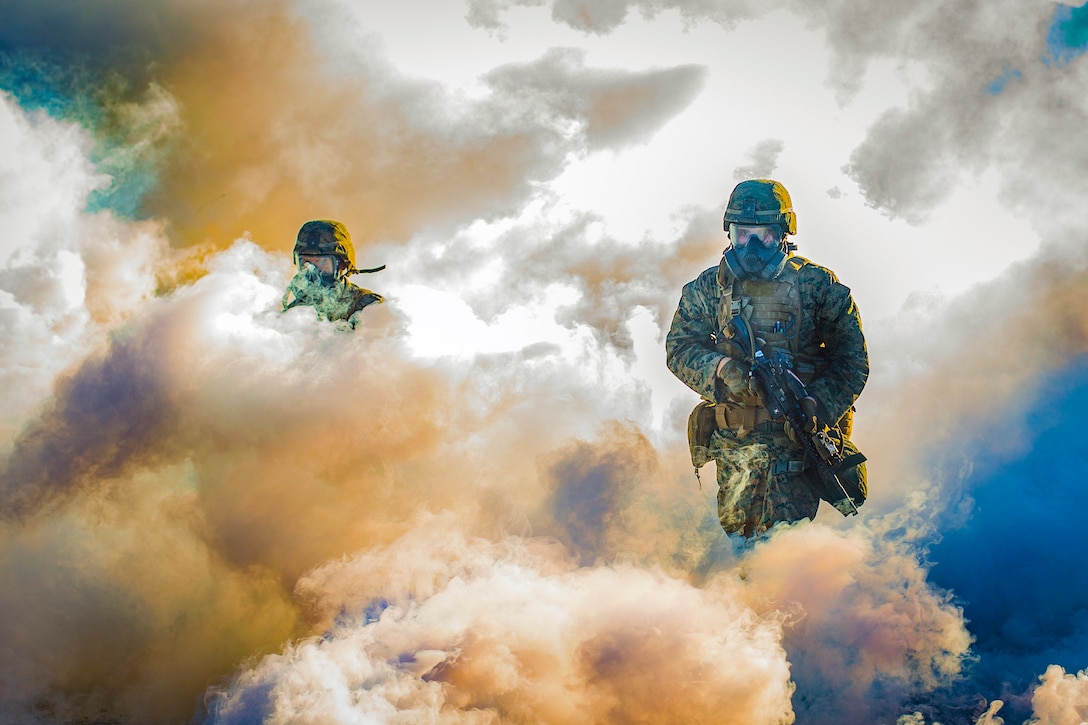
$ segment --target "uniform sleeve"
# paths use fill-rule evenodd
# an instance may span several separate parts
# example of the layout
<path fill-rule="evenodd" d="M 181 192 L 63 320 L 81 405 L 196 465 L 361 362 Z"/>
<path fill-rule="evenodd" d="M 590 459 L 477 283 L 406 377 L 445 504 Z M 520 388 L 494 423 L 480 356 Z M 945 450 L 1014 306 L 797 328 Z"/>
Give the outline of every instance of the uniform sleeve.
<path fill-rule="evenodd" d="M 719 362 L 724 356 L 714 350 L 713 335 L 716 331 L 718 295 L 714 294 L 717 285 L 711 270 L 684 286 L 666 341 L 666 363 L 675 376 L 706 400 L 718 401 L 716 372 Z"/>
<path fill-rule="evenodd" d="M 832 277 L 817 311 L 816 332 L 824 347 L 823 356 L 827 364 L 825 371 L 809 385 L 809 391 L 826 409 L 829 421 L 836 421 L 851 407 L 864 388 L 869 372 L 868 356 L 860 316 L 849 289 Z"/>

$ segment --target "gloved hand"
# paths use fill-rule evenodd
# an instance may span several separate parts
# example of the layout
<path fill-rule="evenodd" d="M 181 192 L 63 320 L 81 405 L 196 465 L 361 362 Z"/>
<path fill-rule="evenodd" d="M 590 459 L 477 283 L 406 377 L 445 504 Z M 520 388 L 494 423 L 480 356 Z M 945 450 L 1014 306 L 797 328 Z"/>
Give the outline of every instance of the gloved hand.
<path fill-rule="evenodd" d="M 784 422 L 784 429 L 787 436 L 794 444 L 801 445 L 801 435 L 810 434 L 816 431 L 818 424 L 818 419 L 816 415 L 817 404 L 815 399 L 811 397 L 805 397 L 800 400 L 800 405 L 802 409 L 805 423 L 804 430 L 800 432 L 795 431 L 788 420 Z"/>
<path fill-rule="evenodd" d="M 725 387 L 734 396 L 750 395 L 750 365 L 736 358 L 729 357 L 719 364 L 717 371 L 717 376 L 723 383 Z"/>
<path fill-rule="evenodd" d="M 741 360 L 750 359 L 750 354 L 745 348 L 747 347 L 740 338 L 734 336 L 721 339 L 717 346 L 718 351 L 728 356 Z"/>

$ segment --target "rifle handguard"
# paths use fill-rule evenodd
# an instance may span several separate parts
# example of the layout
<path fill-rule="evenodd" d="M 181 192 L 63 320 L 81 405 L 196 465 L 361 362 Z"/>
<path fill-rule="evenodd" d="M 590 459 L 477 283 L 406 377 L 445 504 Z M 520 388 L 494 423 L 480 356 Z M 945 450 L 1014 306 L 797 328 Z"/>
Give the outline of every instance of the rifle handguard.
<path fill-rule="evenodd" d="M 757 349 L 753 357 L 752 377 L 758 386 L 765 406 L 773 418 L 785 420 L 799 434 L 808 413 L 801 401 L 807 398 L 811 399 L 803 383 L 790 368 L 790 362 L 779 355 L 769 357 Z M 817 474 L 826 491 L 827 500 L 846 517 L 858 513 L 857 505 L 837 474 L 845 462 L 837 444 L 831 437 L 825 426 L 818 426 L 816 431 L 798 436 L 807 456 L 813 457 Z"/>

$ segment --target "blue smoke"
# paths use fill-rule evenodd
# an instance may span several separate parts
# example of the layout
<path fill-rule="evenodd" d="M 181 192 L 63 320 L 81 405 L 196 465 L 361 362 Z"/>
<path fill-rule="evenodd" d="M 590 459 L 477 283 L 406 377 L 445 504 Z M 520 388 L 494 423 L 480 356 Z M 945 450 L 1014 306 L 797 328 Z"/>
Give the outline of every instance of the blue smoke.
<path fill-rule="evenodd" d="M 624 445 L 613 442 L 599 446 L 578 440 L 560 451 L 548 469 L 548 475 L 554 483 L 554 494 L 547 507 L 548 515 L 533 528 L 538 532 L 556 537 L 578 556 L 583 565 L 592 564 L 597 558 L 610 555 L 608 536 L 611 525 L 624 507 L 634 481 L 638 479 L 638 459 L 629 454 Z"/>
<path fill-rule="evenodd" d="M 1023 76 L 1022 72 L 1017 69 L 1007 68 L 1003 74 L 988 85 L 986 91 L 992 95 L 997 95 L 1001 93 L 1010 81 L 1015 80 L 1022 80 Z"/>
<path fill-rule="evenodd" d="M 1040 58 L 1041 62 L 1048 67 L 1066 65 L 1088 50 L 1088 3 L 1078 8 L 1062 5 L 1056 8 L 1046 35 L 1047 53 Z M 1002 74 L 985 87 L 986 92 L 992 95 L 997 95 L 1004 91 L 1010 81 L 1023 79 L 1023 73 L 1017 68 L 1005 68 Z"/>
<path fill-rule="evenodd" d="M 1088 578 L 1082 574 L 1088 541 L 1088 439 L 1084 432 L 1088 403 L 1088 355 L 1047 379 L 1033 407 L 994 424 L 972 443 L 969 454 L 976 465 L 948 510 L 969 513 L 946 515 L 940 540 L 930 547 L 931 583 L 952 591 L 963 608 L 975 641 L 977 660 L 969 672 L 970 686 L 982 697 L 1007 701 L 1001 715 L 1009 722 L 1019 722 L 1030 716 L 1030 693 L 1048 664 L 1058 664 L 1071 673 L 1088 668 Z M 1009 455 L 1012 441 L 1022 453 Z"/>
<path fill-rule="evenodd" d="M 1060 65 L 1066 64 L 1076 57 L 1088 50 L 1088 3 L 1076 8 L 1060 4 L 1056 9 L 1047 33 L 1048 58 L 1043 60 L 1049 64 L 1051 60 Z"/>
<path fill-rule="evenodd" d="M 86 206 L 88 213 L 108 210 L 125 219 L 140 219 L 144 199 L 158 184 L 160 167 L 171 149 L 163 145 L 149 146 L 134 142 L 131 131 L 116 119 L 111 111 L 117 101 L 131 95 L 127 82 L 117 75 L 103 76 L 83 65 L 57 64 L 40 55 L 7 51 L 0 46 L 0 91 L 10 94 L 23 109 L 30 112 L 43 112 L 58 120 L 75 123 L 91 133 L 97 142 L 89 155 L 98 170 L 112 177 L 110 186 L 90 192 Z"/>

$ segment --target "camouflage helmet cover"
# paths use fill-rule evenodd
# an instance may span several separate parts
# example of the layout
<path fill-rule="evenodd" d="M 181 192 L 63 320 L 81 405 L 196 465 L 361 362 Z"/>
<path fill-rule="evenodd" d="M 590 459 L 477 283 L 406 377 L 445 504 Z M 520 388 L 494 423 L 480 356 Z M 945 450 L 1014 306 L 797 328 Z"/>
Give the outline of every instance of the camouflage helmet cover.
<path fill-rule="evenodd" d="M 738 184 L 731 193 L 723 219 L 723 228 L 728 231 L 730 223 L 755 225 L 780 224 L 784 234 L 796 234 L 797 223 L 790 196 L 784 186 L 779 182 L 768 179 L 745 180 Z"/>
<path fill-rule="evenodd" d="M 304 254 L 319 255 L 336 255 L 346 262 L 346 269 L 355 270 L 355 257 L 354 248 L 346 226 L 340 222 L 332 220 L 314 220 L 304 223 L 298 233 L 294 249 L 294 259 L 297 266 L 299 256 Z"/>

